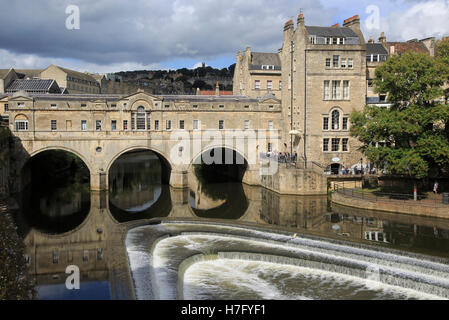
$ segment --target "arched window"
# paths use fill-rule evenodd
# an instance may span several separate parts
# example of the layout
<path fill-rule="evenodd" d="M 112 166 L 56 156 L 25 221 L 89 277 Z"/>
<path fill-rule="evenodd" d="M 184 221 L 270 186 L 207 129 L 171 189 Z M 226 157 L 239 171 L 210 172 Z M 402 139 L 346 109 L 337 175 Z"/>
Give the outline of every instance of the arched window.
<path fill-rule="evenodd" d="M 334 110 L 331 115 L 332 119 L 332 130 L 339 130 L 340 128 L 340 112 L 338 110 Z"/>
<path fill-rule="evenodd" d="M 29 125 L 28 118 L 24 115 L 17 115 L 14 122 L 15 124 L 15 130 L 18 131 L 28 131 L 29 127 Z"/>
<path fill-rule="evenodd" d="M 137 117 L 136 122 L 137 126 L 137 130 L 145 130 L 146 126 L 145 127 L 146 121 L 146 117 L 145 108 L 141 106 L 137 108 Z"/>

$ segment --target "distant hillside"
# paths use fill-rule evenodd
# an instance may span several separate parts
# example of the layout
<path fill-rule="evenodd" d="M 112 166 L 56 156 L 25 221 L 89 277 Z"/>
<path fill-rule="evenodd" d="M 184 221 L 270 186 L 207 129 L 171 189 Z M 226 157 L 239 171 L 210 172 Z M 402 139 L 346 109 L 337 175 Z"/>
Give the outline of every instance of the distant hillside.
<path fill-rule="evenodd" d="M 155 94 L 195 94 L 198 87 L 201 90 L 215 90 L 216 83 L 218 82 L 221 90 L 232 91 L 232 86 L 235 63 L 229 67 L 221 69 L 215 69 L 211 67 L 201 67 L 193 70 L 185 68 L 177 70 L 147 70 L 118 72 L 116 75 L 122 76 L 124 83 L 141 88 L 148 92 Z"/>

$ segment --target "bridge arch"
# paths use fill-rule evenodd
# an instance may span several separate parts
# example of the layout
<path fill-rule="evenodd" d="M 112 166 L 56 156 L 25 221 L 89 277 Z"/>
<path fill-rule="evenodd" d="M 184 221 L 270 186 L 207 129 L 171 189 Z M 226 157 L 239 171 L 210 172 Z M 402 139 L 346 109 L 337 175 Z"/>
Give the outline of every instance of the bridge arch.
<path fill-rule="evenodd" d="M 113 157 L 108 163 L 106 167 L 106 173 L 109 174 L 110 170 L 113 165 L 122 155 L 135 151 L 150 151 L 156 154 L 161 162 L 162 167 L 163 171 L 162 182 L 166 184 L 170 183 L 170 179 L 171 173 L 174 167 L 168 157 L 161 151 L 155 148 L 146 146 L 133 146 L 122 150 Z"/>
<path fill-rule="evenodd" d="M 190 171 L 197 160 L 200 157 L 204 154 L 213 150 L 218 149 L 226 149 L 235 152 L 239 155 L 244 159 L 244 162 L 247 166 L 247 170 L 248 170 L 253 167 L 252 166 L 249 162 L 245 153 L 238 149 L 234 147 L 232 147 L 225 145 L 216 145 L 212 146 L 209 146 L 201 151 L 197 153 L 193 156 L 189 165 L 188 170 Z"/>
<path fill-rule="evenodd" d="M 92 165 L 83 154 L 74 149 L 69 148 L 64 146 L 46 146 L 48 147 L 41 148 L 29 153 L 29 157 L 22 164 L 20 170 L 24 169 L 23 168 L 31 159 L 37 155 L 47 151 L 63 151 L 71 153 L 75 155 L 81 159 L 88 169 L 91 175 L 95 172 L 94 171 Z"/>

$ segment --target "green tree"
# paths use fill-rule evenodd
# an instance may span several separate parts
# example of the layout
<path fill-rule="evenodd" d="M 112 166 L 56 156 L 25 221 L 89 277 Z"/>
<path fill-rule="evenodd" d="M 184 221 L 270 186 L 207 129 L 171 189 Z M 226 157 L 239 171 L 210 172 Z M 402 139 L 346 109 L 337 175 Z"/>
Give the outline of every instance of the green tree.
<path fill-rule="evenodd" d="M 449 105 L 440 99 L 443 95 L 443 86 L 447 77 L 448 67 L 439 60 L 424 54 L 417 54 L 409 52 L 399 56 L 394 56 L 376 69 L 376 77 L 374 81 L 376 92 L 387 95 L 392 107 L 366 106 L 363 111 L 354 111 L 351 115 L 351 135 L 357 137 L 363 143 L 362 152 L 380 168 L 385 168 L 389 173 L 407 175 L 420 179 L 427 177 L 430 173 L 434 175 L 449 175 Z M 376 142 L 381 142 L 381 146 L 376 146 Z"/>

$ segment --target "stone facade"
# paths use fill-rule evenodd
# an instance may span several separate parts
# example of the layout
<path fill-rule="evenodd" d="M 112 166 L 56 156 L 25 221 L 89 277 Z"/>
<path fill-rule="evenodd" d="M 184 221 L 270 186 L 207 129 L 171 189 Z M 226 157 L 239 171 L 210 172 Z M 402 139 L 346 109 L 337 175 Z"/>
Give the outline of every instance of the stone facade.
<path fill-rule="evenodd" d="M 342 27 L 307 27 L 302 13 L 298 18 L 296 31 L 292 20 L 287 22 L 284 28 L 284 40 L 280 53 L 282 64 L 282 78 L 284 85 L 282 91 L 283 128 L 291 128 L 292 133 L 284 129 L 282 139 L 287 146 L 286 151 L 297 151 L 299 155 L 309 161 L 318 162 L 326 167 L 332 165 L 350 167 L 360 162 L 362 155 L 358 149 L 360 145 L 357 139 L 351 138 L 349 132 L 350 126 L 349 119 L 350 113 L 354 110 L 361 110 L 366 102 L 366 47 L 358 16 L 348 19 Z"/>
<path fill-rule="evenodd" d="M 280 99 L 282 90 L 282 74 L 280 58 L 278 54 L 270 53 L 262 53 L 252 52 L 250 47 L 248 47 L 243 54 L 239 52 L 237 56 L 233 82 L 233 95 L 245 95 L 253 98 L 257 98 L 269 94 L 273 94 L 276 98 Z"/>
<path fill-rule="evenodd" d="M 194 160 L 203 153 L 217 147 L 235 150 L 245 158 L 249 164 L 243 180 L 246 184 L 259 185 L 259 153 L 266 153 L 269 142 L 274 147 L 278 146 L 281 128 L 281 108 L 280 101 L 273 98 L 254 99 L 240 96 L 153 96 L 141 91 L 129 96 L 112 95 L 28 95 L 23 92 L 8 96 L 3 99 L 9 104 L 9 127 L 18 141 L 16 148 L 19 171 L 29 158 L 45 150 L 58 149 L 72 152 L 82 159 L 91 172 L 91 190 L 108 190 L 108 172 L 113 162 L 121 155 L 132 150 L 145 149 L 154 151 L 163 159 L 170 171 L 170 185 L 182 188 L 188 185 L 188 173 Z"/>

